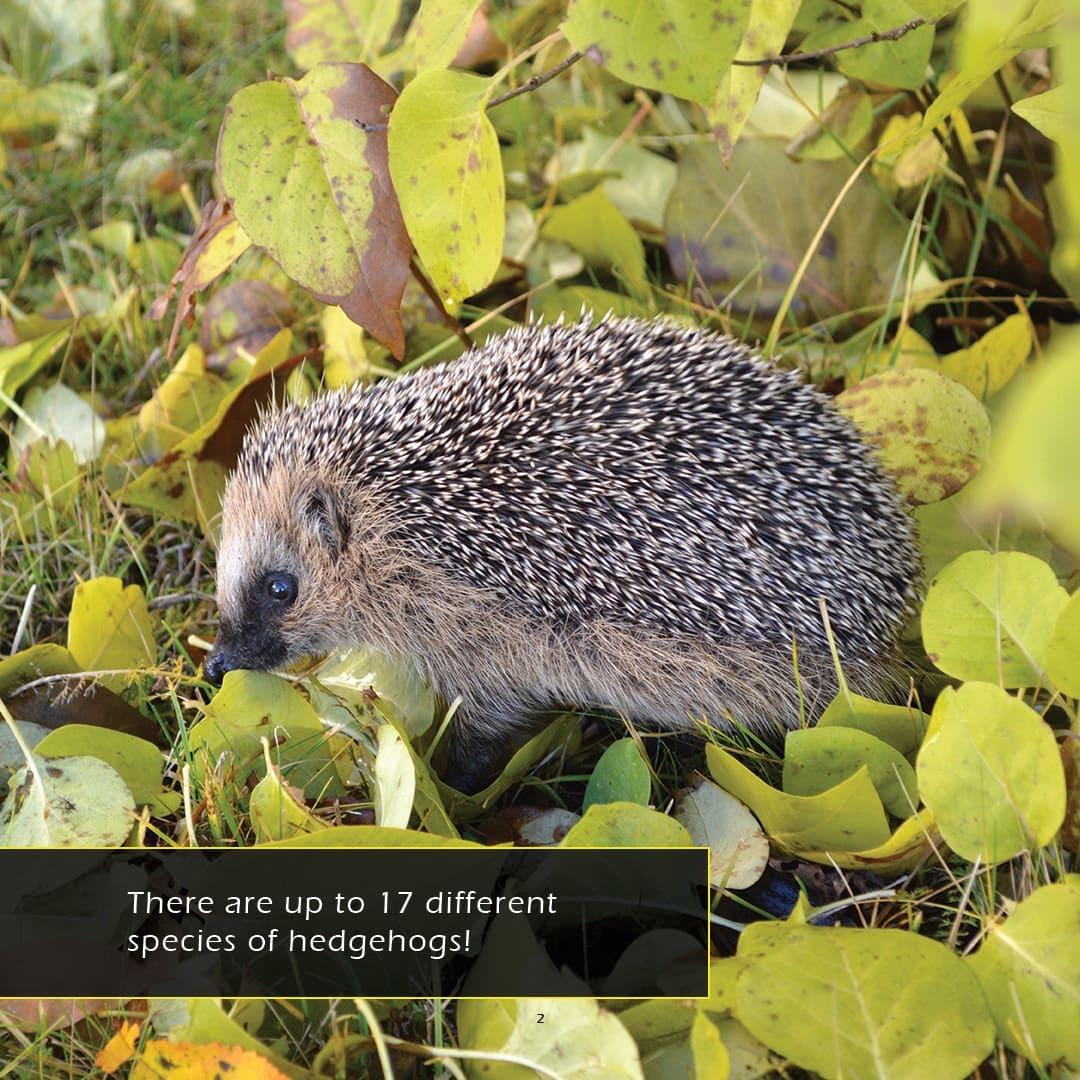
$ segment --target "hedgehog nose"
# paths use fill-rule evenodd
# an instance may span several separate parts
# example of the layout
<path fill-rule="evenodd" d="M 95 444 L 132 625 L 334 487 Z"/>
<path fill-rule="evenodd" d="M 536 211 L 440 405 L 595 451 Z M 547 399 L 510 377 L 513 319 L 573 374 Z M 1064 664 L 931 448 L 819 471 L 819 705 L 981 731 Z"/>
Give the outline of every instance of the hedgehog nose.
<path fill-rule="evenodd" d="M 230 656 L 225 650 L 215 646 L 205 660 L 203 666 L 204 677 L 215 686 L 221 686 L 224 676 L 228 671 L 233 670 L 238 666 L 234 657 Z"/>

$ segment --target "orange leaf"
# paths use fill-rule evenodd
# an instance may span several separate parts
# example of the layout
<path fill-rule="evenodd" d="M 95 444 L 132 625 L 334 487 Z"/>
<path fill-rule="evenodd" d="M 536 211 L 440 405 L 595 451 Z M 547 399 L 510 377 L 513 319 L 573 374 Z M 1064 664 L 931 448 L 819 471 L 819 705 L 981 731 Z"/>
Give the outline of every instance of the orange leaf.
<path fill-rule="evenodd" d="M 140 1029 L 140 1024 L 126 1021 L 95 1058 L 95 1065 L 107 1073 L 113 1073 L 134 1055 Z"/>

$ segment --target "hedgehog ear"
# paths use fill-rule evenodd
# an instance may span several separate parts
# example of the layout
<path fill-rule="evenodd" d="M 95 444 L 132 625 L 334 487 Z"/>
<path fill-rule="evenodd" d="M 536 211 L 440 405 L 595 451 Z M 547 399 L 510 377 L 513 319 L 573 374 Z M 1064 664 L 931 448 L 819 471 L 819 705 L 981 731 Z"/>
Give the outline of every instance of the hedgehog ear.
<path fill-rule="evenodd" d="M 309 493 L 305 506 L 305 519 L 308 526 L 327 550 L 335 556 L 341 555 L 349 539 L 349 530 L 348 519 L 329 488 L 321 487 L 313 490 Z"/>

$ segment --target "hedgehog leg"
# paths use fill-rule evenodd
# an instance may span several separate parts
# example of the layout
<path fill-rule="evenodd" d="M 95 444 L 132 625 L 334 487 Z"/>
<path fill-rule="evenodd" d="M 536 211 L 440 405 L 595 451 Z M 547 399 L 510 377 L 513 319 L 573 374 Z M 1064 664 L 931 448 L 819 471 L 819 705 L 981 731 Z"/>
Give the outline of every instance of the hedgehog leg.
<path fill-rule="evenodd" d="M 465 740 L 452 735 L 449 747 L 447 762 L 442 779 L 447 785 L 467 795 L 475 794 L 487 786 L 497 758 L 494 753 L 483 755 L 476 752 L 479 748 L 474 740 Z M 488 750 L 495 749 L 489 746 Z"/>
<path fill-rule="evenodd" d="M 536 730 L 542 723 L 534 703 L 500 701 L 498 705 L 486 707 L 462 702 L 453 719 L 443 781 L 464 794 L 475 794 L 491 782 L 497 770 Z"/>

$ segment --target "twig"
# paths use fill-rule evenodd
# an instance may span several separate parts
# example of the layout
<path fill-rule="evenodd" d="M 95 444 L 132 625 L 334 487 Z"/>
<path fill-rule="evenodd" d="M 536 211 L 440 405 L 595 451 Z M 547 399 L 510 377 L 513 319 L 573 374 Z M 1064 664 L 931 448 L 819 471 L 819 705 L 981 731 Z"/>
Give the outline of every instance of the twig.
<path fill-rule="evenodd" d="M 845 43 L 807 52 L 768 56 L 762 58 L 747 60 L 737 59 L 732 61 L 733 65 L 746 66 L 761 66 L 782 65 L 819 59 L 843 51 L 885 41 L 896 41 L 929 21 L 924 18 L 920 17 L 887 31 L 873 32 Z"/>
<path fill-rule="evenodd" d="M 163 595 L 147 601 L 147 609 L 152 610 L 163 609 L 187 603 L 195 603 L 212 599 L 204 594 L 193 592 Z"/>
<path fill-rule="evenodd" d="M 519 86 L 490 100 L 487 105 L 488 110 L 524 93 L 533 91 L 560 74 L 582 58 L 585 54 L 576 50 L 553 68 L 532 77 Z"/>

